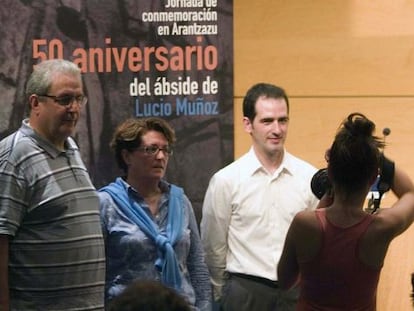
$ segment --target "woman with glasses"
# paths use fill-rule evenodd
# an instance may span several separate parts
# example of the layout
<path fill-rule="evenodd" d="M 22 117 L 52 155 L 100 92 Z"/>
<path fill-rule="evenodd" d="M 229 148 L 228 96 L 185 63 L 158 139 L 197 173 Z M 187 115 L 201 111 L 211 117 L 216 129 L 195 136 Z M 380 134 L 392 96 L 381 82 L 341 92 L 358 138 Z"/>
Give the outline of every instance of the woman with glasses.
<path fill-rule="evenodd" d="M 166 285 L 182 295 L 195 310 L 211 310 L 211 289 L 208 270 L 205 262 L 196 221 L 191 203 L 181 188 L 167 182 L 164 177 L 175 140 L 175 133 L 168 123 L 161 118 L 131 118 L 119 125 L 115 131 L 111 143 L 118 165 L 125 174 L 100 190 L 101 216 L 106 246 L 107 265 L 106 284 L 106 303 L 108 307 L 112 299 L 117 296 L 131 283 L 136 280 L 156 280 Z"/>

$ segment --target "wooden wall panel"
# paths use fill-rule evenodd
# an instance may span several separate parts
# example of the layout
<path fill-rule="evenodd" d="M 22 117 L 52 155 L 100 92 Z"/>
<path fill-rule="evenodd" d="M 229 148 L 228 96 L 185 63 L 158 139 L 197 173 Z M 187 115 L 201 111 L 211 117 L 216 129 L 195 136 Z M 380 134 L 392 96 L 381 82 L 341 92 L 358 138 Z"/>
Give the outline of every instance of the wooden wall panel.
<path fill-rule="evenodd" d="M 253 2 L 245 0 L 236 0 L 234 4 L 235 91 L 237 96 L 242 95 L 250 85 L 258 81 L 271 81 L 285 87 L 291 95 L 337 95 L 341 96 L 358 95 L 413 95 L 414 45 L 414 2 L 401 0 L 392 1 L 384 0 L 373 1 L 311 0 L 270 1 L 260 0 Z"/>
<path fill-rule="evenodd" d="M 291 98 L 291 119 L 287 144 L 288 150 L 318 167 L 325 166 L 323 154 L 330 145 L 340 122 L 351 112 L 360 111 L 376 122 L 379 136 L 385 126 L 391 128 L 391 133 L 386 139 L 388 145 L 385 152 L 407 171 L 414 180 L 414 78 L 414 1 L 396 0 L 361 1 L 323 0 L 256 1 L 236 0 L 234 4 L 235 96 L 235 158 L 246 152 L 250 145 L 250 138 L 242 129 L 242 97 L 252 84 L 263 81 L 277 84 L 285 88 Z M 390 247 L 382 273 L 378 290 L 378 311 L 394 310 L 405 311 L 413 310 L 410 297 L 410 275 L 414 268 L 414 225 L 409 230 L 395 240 Z M 391 194 L 387 194 L 382 203 L 382 208 L 389 207 L 396 198 Z"/>

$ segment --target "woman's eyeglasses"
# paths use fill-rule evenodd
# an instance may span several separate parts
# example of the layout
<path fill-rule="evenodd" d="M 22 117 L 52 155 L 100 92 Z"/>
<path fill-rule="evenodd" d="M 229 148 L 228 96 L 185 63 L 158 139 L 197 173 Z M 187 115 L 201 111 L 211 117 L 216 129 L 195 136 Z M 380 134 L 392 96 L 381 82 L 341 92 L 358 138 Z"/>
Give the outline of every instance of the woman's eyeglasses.
<path fill-rule="evenodd" d="M 151 145 L 147 146 L 144 146 L 133 149 L 136 150 L 141 151 L 148 155 L 154 155 L 158 154 L 159 151 L 163 151 L 165 154 L 169 156 L 173 154 L 173 150 L 171 146 L 168 145 L 162 148 L 157 145 Z"/>

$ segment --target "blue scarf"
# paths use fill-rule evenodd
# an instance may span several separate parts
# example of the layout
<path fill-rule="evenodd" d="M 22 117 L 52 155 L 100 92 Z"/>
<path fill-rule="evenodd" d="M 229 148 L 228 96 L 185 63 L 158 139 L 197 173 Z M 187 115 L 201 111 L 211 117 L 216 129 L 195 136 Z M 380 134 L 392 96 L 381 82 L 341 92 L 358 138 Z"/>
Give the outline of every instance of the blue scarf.
<path fill-rule="evenodd" d="M 131 220 L 150 238 L 155 242 L 158 250 L 158 257 L 154 265 L 161 271 L 162 282 L 168 286 L 180 291 L 181 289 L 181 279 L 178 262 L 176 256 L 173 246 L 181 237 L 183 229 L 183 192 L 182 188 L 170 184 L 170 194 L 168 210 L 168 220 L 166 233 L 162 234 L 157 226 L 137 202 L 130 197 L 125 183 L 118 177 L 115 181 L 99 190 L 107 192 L 125 215 Z"/>

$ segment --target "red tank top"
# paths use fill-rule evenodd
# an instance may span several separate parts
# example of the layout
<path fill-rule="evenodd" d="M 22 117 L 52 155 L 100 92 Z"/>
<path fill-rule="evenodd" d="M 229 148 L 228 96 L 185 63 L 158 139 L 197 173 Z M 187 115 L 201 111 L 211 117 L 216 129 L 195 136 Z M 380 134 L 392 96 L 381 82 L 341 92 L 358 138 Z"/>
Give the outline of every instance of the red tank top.
<path fill-rule="evenodd" d="M 300 283 L 301 292 L 297 308 L 297 310 L 338 310 L 369 311 L 376 310 L 376 292 L 381 269 L 376 269 L 368 266 L 361 262 L 358 257 L 358 253 L 359 243 L 373 219 L 373 216 L 368 214 L 358 223 L 350 227 L 342 228 L 334 225 L 326 219 L 326 209 L 319 209 L 315 211 L 322 233 L 322 245 L 317 256 L 308 262 L 300 263 L 301 278 Z"/>

